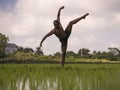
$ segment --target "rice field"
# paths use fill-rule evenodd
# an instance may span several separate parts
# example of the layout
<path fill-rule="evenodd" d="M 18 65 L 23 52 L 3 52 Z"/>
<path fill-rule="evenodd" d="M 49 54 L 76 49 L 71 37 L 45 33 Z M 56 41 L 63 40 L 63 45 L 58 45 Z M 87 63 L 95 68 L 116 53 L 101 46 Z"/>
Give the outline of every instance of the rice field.
<path fill-rule="evenodd" d="M 0 90 L 120 90 L 120 64 L 66 64 L 64 68 L 60 67 L 62 66 L 58 64 L 1 64 L 0 67 Z"/>

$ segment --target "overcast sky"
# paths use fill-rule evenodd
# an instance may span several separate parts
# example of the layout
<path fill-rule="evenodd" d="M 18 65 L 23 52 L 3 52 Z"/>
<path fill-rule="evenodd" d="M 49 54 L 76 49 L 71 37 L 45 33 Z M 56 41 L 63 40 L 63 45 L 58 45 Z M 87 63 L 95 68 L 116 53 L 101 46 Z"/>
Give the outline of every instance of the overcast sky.
<path fill-rule="evenodd" d="M 61 13 L 61 22 L 64 28 L 65 28 L 69 21 L 81 16 L 85 14 L 86 13 L 90 13 L 90 15 L 85 19 L 73 26 L 73 30 L 68 43 L 68 51 L 72 51 L 77 52 L 81 48 L 88 48 L 91 50 L 107 50 L 108 47 L 115 47 L 120 48 L 120 0 L 0 0 L 0 33 L 2 33 L 8 36 L 10 41 L 8 42 L 13 43 L 14 43 L 20 46 L 26 47 L 30 47 L 34 49 L 39 46 L 39 44 L 44 35 L 48 33 L 49 31 L 53 29 L 53 20 L 55 20 L 59 7 L 63 6 L 64 4 L 65 8 Z M 60 47 L 60 43 L 58 39 L 54 36 L 56 35 L 53 35 L 49 37 L 43 42 L 43 46 L 42 48 L 45 54 L 53 54 L 53 53 L 61 51 Z"/>

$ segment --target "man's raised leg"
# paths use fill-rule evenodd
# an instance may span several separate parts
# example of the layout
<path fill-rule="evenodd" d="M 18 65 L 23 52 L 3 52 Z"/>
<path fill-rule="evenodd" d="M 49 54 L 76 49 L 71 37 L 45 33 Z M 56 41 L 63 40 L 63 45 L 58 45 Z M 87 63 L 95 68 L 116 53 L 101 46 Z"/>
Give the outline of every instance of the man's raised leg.
<path fill-rule="evenodd" d="M 81 20 L 87 18 L 85 17 L 89 15 L 89 13 L 86 13 L 86 14 L 82 16 L 71 21 L 70 22 L 71 24 L 75 24 Z"/>
<path fill-rule="evenodd" d="M 82 16 L 71 21 L 70 21 L 65 30 L 65 31 L 68 36 L 69 37 L 71 33 L 73 24 L 75 24 L 81 20 L 87 18 L 85 17 L 89 15 L 89 13 L 86 13 L 86 14 Z"/>

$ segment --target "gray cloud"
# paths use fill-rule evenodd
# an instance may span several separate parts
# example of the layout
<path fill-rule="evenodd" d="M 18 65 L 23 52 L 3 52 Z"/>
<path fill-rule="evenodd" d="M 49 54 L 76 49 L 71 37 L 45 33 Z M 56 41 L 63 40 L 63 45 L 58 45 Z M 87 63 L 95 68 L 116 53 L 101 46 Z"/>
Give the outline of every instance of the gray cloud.
<path fill-rule="evenodd" d="M 86 18 L 87 19 L 81 21 L 75 25 L 74 25 L 72 33 L 70 37 L 68 46 L 68 50 L 72 50 L 76 52 L 77 52 L 79 48 L 89 48 L 92 50 L 103 50 L 107 48 L 107 47 L 114 46 L 120 48 L 120 35 L 119 37 L 120 29 L 119 25 L 120 21 L 120 1 L 118 0 L 68 0 L 39 0 L 18 0 L 15 5 L 12 11 L 5 11 L 1 9 L 0 10 L 0 32 L 5 34 L 9 36 L 11 42 L 15 43 L 21 46 L 27 47 L 27 46 L 35 49 L 39 44 L 43 36 L 51 30 L 52 30 L 53 26 L 52 22 L 56 19 L 57 12 L 59 7 L 63 5 L 65 5 L 65 9 L 62 11 L 61 16 L 61 21 L 64 28 L 65 28 L 69 21 L 78 17 L 88 12 L 91 14 Z M 43 49 L 46 55 L 47 54 L 52 54 L 58 51 L 60 51 L 60 44 L 58 39 L 53 35 L 53 36 L 49 37 L 43 44 Z"/>

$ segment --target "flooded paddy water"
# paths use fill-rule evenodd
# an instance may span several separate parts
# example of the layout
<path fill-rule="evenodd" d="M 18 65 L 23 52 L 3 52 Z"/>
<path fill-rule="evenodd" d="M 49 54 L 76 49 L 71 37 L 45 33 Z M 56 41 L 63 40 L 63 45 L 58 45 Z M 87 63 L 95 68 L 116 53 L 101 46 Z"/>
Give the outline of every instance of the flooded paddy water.
<path fill-rule="evenodd" d="M 64 68 L 63 68 L 58 64 L 1 64 L 0 67 L 0 90 L 120 90 L 120 64 L 66 64 Z"/>

